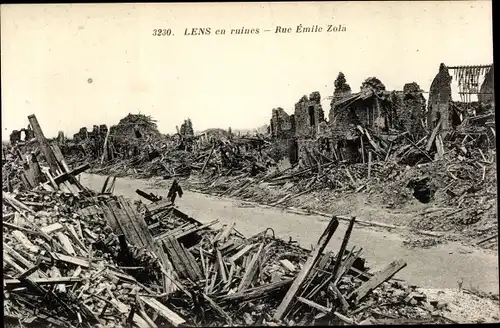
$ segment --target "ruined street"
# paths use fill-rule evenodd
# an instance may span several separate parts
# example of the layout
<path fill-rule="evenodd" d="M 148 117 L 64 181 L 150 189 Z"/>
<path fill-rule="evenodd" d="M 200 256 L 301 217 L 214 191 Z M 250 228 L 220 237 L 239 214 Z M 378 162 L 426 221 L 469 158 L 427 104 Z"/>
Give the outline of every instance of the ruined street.
<path fill-rule="evenodd" d="M 260 4 L 213 6 L 133 4 L 122 9 L 106 5 L 104 14 L 88 6 L 2 6 L 2 38 L 2 61 L 7 69 L 2 76 L 2 184 L 4 324 L 12 328 L 57 327 L 63 328 L 255 327 L 482 324 L 500 322 L 497 152 L 491 1 L 419 2 L 392 2 Z"/>
<path fill-rule="evenodd" d="M 499 290 L 498 281 L 498 257 L 496 251 L 476 249 L 455 243 L 449 243 L 429 249 L 416 248 L 412 249 L 405 248 L 401 242 L 405 239 L 397 233 L 358 226 L 350 241 L 350 247 L 356 245 L 362 247 L 368 266 L 377 271 L 395 258 L 402 258 L 408 263 L 407 267 L 397 274 L 396 278 L 404 279 L 409 283 L 425 288 L 438 289 L 457 289 L 461 281 L 462 287 L 477 289 L 484 292 L 497 294 Z M 177 198 L 176 203 L 179 209 L 203 223 L 218 219 L 220 225 L 236 222 L 235 228 L 244 235 L 249 236 L 257 233 L 268 227 L 273 229 L 277 237 L 287 240 L 291 237 L 301 245 L 305 247 L 315 243 L 329 220 L 319 216 L 308 216 L 288 213 L 278 209 L 262 208 L 248 205 L 241 201 L 207 195 L 184 190 L 183 198 Z M 117 178 L 114 193 L 136 200 L 142 199 L 134 190 L 139 189 L 166 197 L 168 189 L 153 188 L 144 180 L 125 178 Z M 85 173 L 80 176 L 82 184 L 94 190 L 100 190 L 107 176 Z M 342 222 L 327 248 L 339 249 L 347 226 L 346 222 Z"/>

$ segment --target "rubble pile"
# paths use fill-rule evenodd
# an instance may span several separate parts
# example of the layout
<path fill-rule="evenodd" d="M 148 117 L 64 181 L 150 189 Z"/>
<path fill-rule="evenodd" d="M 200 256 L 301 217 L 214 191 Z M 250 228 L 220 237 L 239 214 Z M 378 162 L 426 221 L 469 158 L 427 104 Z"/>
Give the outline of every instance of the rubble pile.
<path fill-rule="evenodd" d="M 402 260 L 395 261 L 376 274 L 369 273 L 361 256 L 362 249 L 346 249 L 355 219 L 352 219 L 340 251 L 324 250 L 340 221 L 334 217 L 312 250 L 303 249 L 293 242 L 276 239 L 270 229 L 249 238 L 239 235 L 233 223 L 214 230 L 209 227 L 217 222 L 202 224 L 181 212 L 169 202 L 160 199 L 148 204 L 138 204 L 136 211 L 126 199 L 105 193 L 86 196 L 58 192 L 30 191 L 3 194 L 4 270 L 5 319 L 27 325 L 52 325 L 66 327 L 86 325 L 155 327 L 165 325 L 213 326 L 218 325 L 304 325 L 317 323 L 334 324 L 357 324 L 367 320 L 385 322 L 390 318 L 396 323 L 450 322 L 441 315 L 441 309 L 427 301 L 425 296 L 403 282 L 390 278 L 407 265 Z M 152 240 L 150 244 L 141 246 L 139 238 Z"/>
<path fill-rule="evenodd" d="M 157 150 L 165 146 L 167 138 L 158 131 L 156 122 L 152 117 L 141 114 L 129 114 L 118 122 L 118 124 L 110 127 L 109 131 L 105 125 L 99 126 L 95 125 L 92 133 L 86 132 L 86 128 L 82 128 L 80 132 L 71 140 L 59 145 L 69 164 L 74 165 L 80 165 L 84 163 L 92 163 L 97 166 L 105 162 L 116 163 L 125 159 L 138 158 L 148 161 L 157 156 Z"/>
<path fill-rule="evenodd" d="M 165 148 L 159 152 L 157 157 L 153 159 L 138 156 L 127 160 L 121 160 L 114 163 L 109 163 L 105 166 L 96 168 L 91 172 L 119 176 L 124 175 L 145 178 L 161 176 L 166 179 L 189 176 L 193 173 L 199 173 L 208 176 L 220 175 L 233 176 L 243 172 L 247 172 L 254 176 L 260 172 L 266 171 L 269 166 L 276 165 L 276 160 L 272 158 L 271 148 L 263 149 L 269 142 L 260 138 L 241 137 L 228 140 L 219 140 L 200 148 L 196 151 L 188 151 L 177 147 Z"/>
<path fill-rule="evenodd" d="M 315 245 L 306 250 L 291 240 L 280 240 L 270 228 L 248 238 L 236 230 L 234 222 L 215 229 L 218 220 L 201 224 L 174 205 L 176 195 L 182 196 L 182 190 L 175 179 L 167 199 L 136 190 L 147 202 L 132 203 L 122 196 L 112 195 L 116 178 L 109 176 L 98 194 L 82 186 L 76 176 L 90 167 L 88 163 L 74 168 L 70 167 L 57 143 L 46 140 L 35 116 L 28 117 L 33 127 L 38 148 L 33 154 L 23 154 L 15 147 L 11 174 L 17 174 L 21 182 L 16 186 L 3 186 L 4 280 L 4 318 L 9 322 L 29 326 L 50 325 L 66 327 L 98 325 L 112 327 L 135 326 L 140 327 L 179 326 L 263 325 L 268 326 L 325 324 L 361 324 L 448 323 L 444 304 L 430 301 L 414 287 L 392 277 L 407 266 L 403 260 L 395 260 L 380 271 L 371 273 L 362 256 L 362 248 L 348 246 L 356 218 L 333 216 Z M 265 183 L 283 190 L 288 194 L 272 203 L 278 205 L 307 192 L 327 189 L 360 192 L 376 189 L 370 183 L 396 175 L 404 176 L 408 170 L 396 170 L 398 155 L 406 145 L 399 145 L 391 152 L 394 141 L 388 145 L 359 125 L 358 130 L 366 137 L 379 157 L 385 155 L 386 161 L 368 159 L 368 163 L 353 164 L 310 151 L 305 165 L 279 169 L 264 149 L 268 143 L 261 137 L 227 137 L 191 148 L 178 146 L 189 141 L 183 135 L 173 147 L 165 147 L 154 156 L 137 154 L 125 162 L 134 170 L 147 165 L 170 177 L 199 177 L 207 188 L 221 191 L 221 195 L 244 196 L 249 187 Z M 348 226 L 339 250 L 332 250 L 327 247 L 341 220 L 348 221 Z M 453 180 L 477 180 L 480 176 L 464 155 L 462 162 L 470 164 L 469 170 L 449 171 Z M 422 191 L 428 185 L 414 180 L 410 188 Z M 433 165 L 448 159 L 442 156 L 426 163 Z M 428 140 L 426 154 L 437 154 Z M 122 160 L 114 164 L 118 172 L 126 165 Z M 36 160 L 38 153 L 43 154 L 46 167 Z M 481 178 L 492 174 L 485 169 Z M 458 185 L 449 189 L 456 192 Z"/>

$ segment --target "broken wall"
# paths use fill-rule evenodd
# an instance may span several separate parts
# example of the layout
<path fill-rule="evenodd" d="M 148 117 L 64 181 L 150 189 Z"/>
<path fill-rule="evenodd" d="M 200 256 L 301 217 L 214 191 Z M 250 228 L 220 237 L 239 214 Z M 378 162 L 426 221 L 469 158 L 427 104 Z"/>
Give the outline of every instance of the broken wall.
<path fill-rule="evenodd" d="M 283 108 L 276 108 L 272 110 L 272 117 L 270 121 L 270 130 L 272 138 L 286 139 L 295 136 L 295 127 L 293 123 L 294 115 L 288 115 Z"/>
<path fill-rule="evenodd" d="M 478 101 L 484 103 L 494 103 L 494 74 L 493 65 L 490 70 L 486 73 L 485 78 L 482 85 L 481 84 L 480 93 L 478 96 Z"/>
<path fill-rule="evenodd" d="M 311 93 L 310 97 L 304 96 L 296 103 L 295 108 L 294 116 L 295 128 L 295 134 L 297 138 L 315 138 L 318 131 L 319 124 L 325 120 L 324 113 L 321 104 L 321 97 L 318 91 Z"/>
<path fill-rule="evenodd" d="M 441 129 L 445 131 L 451 129 L 452 125 L 450 112 L 452 99 L 451 90 L 451 84 L 452 78 L 448 71 L 448 68 L 442 63 L 439 68 L 439 72 L 435 77 L 431 85 L 429 92 L 427 123 L 429 129 L 432 130 L 438 123 L 441 118 L 442 120 Z"/>
<path fill-rule="evenodd" d="M 332 133 L 335 139 L 353 139 L 357 137 L 356 126 L 360 125 L 372 127 L 376 117 L 374 112 L 375 106 L 373 100 L 369 99 L 360 99 L 347 106 L 343 104 L 341 105 L 334 105 L 330 112 L 330 122 Z"/>
<path fill-rule="evenodd" d="M 426 132 L 423 123 L 425 119 L 426 101 L 423 95 L 422 91 L 417 83 L 413 82 L 404 85 L 403 92 L 400 96 L 402 97 L 401 108 L 399 103 L 395 106 L 399 108 L 396 113 L 401 128 L 410 132 L 410 134 L 418 138 L 423 136 Z"/>

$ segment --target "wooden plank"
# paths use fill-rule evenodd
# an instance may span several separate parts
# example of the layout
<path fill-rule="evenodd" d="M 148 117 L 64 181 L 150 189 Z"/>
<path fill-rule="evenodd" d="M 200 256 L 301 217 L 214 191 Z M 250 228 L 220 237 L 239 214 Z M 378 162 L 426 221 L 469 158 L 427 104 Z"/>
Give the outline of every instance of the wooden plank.
<path fill-rule="evenodd" d="M 180 257 L 171 243 L 172 238 L 166 238 L 163 242 L 164 245 L 167 251 L 167 253 L 172 262 L 173 266 L 179 275 L 185 278 L 189 278 L 186 265 L 183 263 Z"/>
<path fill-rule="evenodd" d="M 172 203 L 168 200 L 160 200 L 160 201 L 153 202 L 155 203 L 145 205 L 147 210 L 151 215 L 156 213 L 159 212 L 164 211 L 168 209 L 173 207 Z"/>
<path fill-rule="evenodd" d="M 63 155 L 57 143 L 53 142 L 50 146 L 53 152 L 56 159 L 60 165 L 64 172 L 69 172 L 71 171 L 68 164 L 67 164 Z"/>
<path fill-rule="evenodd" d="M 337 256 L 334 267 L 332 272 L 332 276 L 335 277 L 337 276 L 338 270 L 341 264 L 342 259 L 344 255 L 344 253 L 347 247 L 348 241 L 349 241 L 356 218 L 352 217 L 348 227 L 345 233 L 344 238 Z"/>
<path fill-rule="evenodd" d="M 349 309 L 349 305 L 348 303 L 338 288 L 332 283 L 330 283 L 329 286 L 329 288 L 333 291 L 336 296 L 340 301 L 342 305 L 343 310 L 346 311 Z"/>
<path fill-rule="evenodd" d="M 358 302 L 370 292 L 376 288 L 384 282 L 388 280 L 407 265 L 405 261 L 401 260 L 397 260 L 389 264 L 385 269 L 371 277 L 368 281 L 364 283 L 357 289 L 350 294 L 347 298 L 350 299 L 355 295 L 356 297 L 355 301 Z"/>
<path fill-rule="evenodd" d="M 109 206 L 121 230 L 121 234 L 123 234 L 128 241 L 130 243 L 139 247 L 143 247 L 143 242 L 137 234 L 133 225 L 125 211 L 121 208 L 118 202 L 108 202 L 108 206 Z"/>
<path fill-rule="evenodd" d="M 369 180 L 371 176 L 371 172 L 372 158 L 372 153 L 373 152 L 369 151 L 368 156 L 368 173 L 367 177 Z"/>
<path fill-rule="evenodd" d="M 185 249 L 175 238 L 171 236 L 168 239 L 171 245 L 179 257 L 179 259 L 183 264 L 185 266 L 188 277 L 194 281 L 198 281 L 198 280 L 202 279 L 202 273 L 199 267 L 196 262 L 193 261 L 192 262 Z"/>
<path fill-rule="evenodd" d="M 303 267 L 295 279 L 292 285 L 278 307 L 274 315 L 274 320 L 282 320 L 286 314 L 289 309 L 292 302 L 304 283 L 307 277 L 315 265 L 317 260 L 327 245 L 337 228 L 339 224 L 338 219 L 334 216 L 331 220 L 327 227 L 319 239 L 317 244 L 315 248 L 311 253 L 309 257 Z"/>
<path fill-rule="evenodd" d="M 2 198 L 5 200 L 20 212 L 21 212 L 21 208 L 22 209 L 35 216 L 36 212 L 28 207 L 23 203 L 15 198 L 11 193 L 7 192 L 2 192 Z"/>
<path fill-rule="evenodd" d="M 70 176 L 75 176 L 81 173 L 90 168 L 90 164 L 84 164 L 80 166 L 68 173 L 63 173 L 53 178 L 53 179 L 57 185 L 58 184 L 62 183 L 70 178 Z"/>
<path fill-rule="evenodd" d="M 101 159 L 101 166 L 104 162 L 104 160 L 107 154 L 107 147 L 108 139 L 110 134 L 110 130 L 112 129 L 107 129 L 105 138 L 103 148 L 103 153 Z"/>
<path fill-rule="evenodd" d="M 124 233 L 121 226 L 119 222 L 113 213 L 113 210 L 109 207 L 107 205 L 103 205 L 102 208 L 104 216 L 109 225 L 112 229 L 115 234 L 118 235 L 123 235 Z"/>
<path fill-rule="evenodd" d="M 223 282 L 226 283 L 228 282 L 228 278 L 226 272 L 226 270 L 222 256 L 222 255 L 219 249 L 216 249 L 217 258 L 219 271 L 220 271 L 221 277 Z"/>
<path fill-rule="evenodd" d="M 436 149 L 437 149 L 438 159 L 443 159 L 445 151 L 444 150 L 443 143 L 442 139 L 440 135 L 437 135 L 435 139 Z"/>
<path fill-rule="evenodd" d="M 441 118 L 434 129 L 433 130 L 427 142 L 427 144 L 425 150 L 427 152 L 429 152 L 431 149 L 432 145 L 442 123 L 442 120 L 444 119 Z"/>
<path fill-rule="evenodd" d="M 145 242 L 144 246 L 151 250 L 153 250 L 152 246 L 155 244 L 151 233 L 148 228 L 146 223 L 142 217 L 141 217 L 133 206 L 131 206 L 130 202 L 121 196 L 119 198 L 122 202 L 125 209 L 136 230 L 141 237 Z"/>
<path fill-rule="evenodd" d="M 84 268 L 89 268 L 90 264 L 88 260 L 75 257 L 68 256 L 60 253 L 51 253 L 52 257 L 57 260 L 83 267 Z"/>
<path fill-rule="evenodd" d="M 82 278 L 66 277 L 53 277 L 49 278 L 32 278 L 31 280 L 36 283 L 42 285 L 50 285 L 65 284 L 69 284 L 82 281 L 83 280 Z M 22 281 L 17 279 L 4 279 L 4 284 L 8 286 L 13 285 L 18 285 L 22 284 Z"/>
<path fill-rule="evenodd" d="M 252 244 L 246 246 L 228 259 L 228 260 L 230 263 L 234 263 L 238 260 L 243 256 L 248 253 L 251 249 L 255 247 L 258 244 Z"/>
<path fill-rule="evenodd" d="M 156 311 L 163 317 L 169 321 L 169 323 L 176 327 L 185 323 L 187 322 L 181 317 L 173 311 L 168 308 L 155 299 L 154 298 L 144 297 L 140 297 L 141 300 L 146 304 Z"/>
<path fill-rule="evenodd" d="M 69 234 L 70 238 L 72 238 L 78 245 L 81 249 L 87 253 L 88 253 L 88 250 L 86 246 L 80 239 L 75 229 L 72 224 L 68 224 L 65 226 Z"/>
<path fill-rule="evenodd" d="M 136 242 L 137 240 L 136 246 L 149 248 L 149 247 L 153 242 L 151 236 L 151 240 L 148 240 L 148 236 L 144 233 L 143 227 L 141 227 L 139 222 L 132 211 L 130 210 L 128 202 L 122 197 L 124 196 L 120 196 L 116 198 L 123 212 L 122 219 L 128 221 L 127 223 L 130 229 L 127 233 L 136 235 Z M 145 229 L 149 235 L 149 232 L 146 225 Z"/>
<path fill-rule="evenodd" d="M 16 260 L 20 263 L 26 268 L 30 268 L 34 265 L 13 249 L 3 242 L 3 251 L 8 253 L 12 258 Z M 36 273 L 32 275 L 32 277 L 36 278 L 40 275 L 44 277 L 47 277 L 44 273 L 40 271 L 39 273 Z M 5 260 L 5 255 L 4 258 Z"/>
<path fill-rule="evenodd" d="M 269 295 L 271 293 L 282 289 L 287 287 L 292 284 L 293 278 L 289 278 L 284 280 L 257 287 L 245 290 L 245 291 L 235 293 L 223 296 L 218 299 L 228 301 L 246 301 L 259 298 L 265 295 Z"/>
<path fill-rule="evenodd" d="M 153 239 L 157 242 L 161 241 L 169 237 L 177 234 L 183 231 L 189 230 L 190 229 L 196 227 L 196 225 L 190 223 L 186 223 L 176 228 L 169 230 L 159 235 L 153 237 Z M 148 230 L 150 227 L 149 225 Z"/>
<path fill-rule="evenodd" d="M 259 258 L 261 255 L 264 246 L 263 242 L 262 244 L 261 242 L 258 250 L 253 256 L 250 262 L 246 268 L 245 272 L 237 290 L 239 292 L 246 290 L 251 284 L 254 278 L 256 273 L 257 273 Z"/>
<path fill-rule="evenodd" d="M 57 161 L 53 152 L 46 138 L 45 137 L 40 125 L 35 115 L 33 114 L 28 116 L 29 123 L 34 133 L 35 137 L 38 142 L 46 160 L 53 174 L 57 173 L 58 167 Z"/>
<path fill-rule="evenodd" d="M 180 245 L 181 247 L 186 256 L 191 264 L 191 265 L 196 273 L 197 279 L 199 280 L 203 279 L 204 274 L 202 269 L 196 260 L 193 254 L 181 244 Z"/>
<path fill-rule="evenodd" d="M 187 230 L 176 235 L 175 237 L 178 239 L 179 239 L 190 234 L 207 228 L 218 223 L 219 220 L 217 219 L 210 222 L 189 230 Z"/>
<path fill-rule="evenodd" d="M 304 298 L 302 297 L 297 297 L 297 300 L 303 303 L 320 311 L 326 314 L 330 313 L 332 310 L 332 308 L 328 308 L 312 301 Z"/>
<path fill-rule="evenodd" d="M 64 230 L 64 226 L 61 224 L 59 223 L 56 223 L 40 228 L 44 233 L 49 234 L 54 232 L 58 232 Z"/>
<path fill-rule="evenodd" d="M 207 300 L 211 307 L 223 318 L 224 318 L 229 326 L 232 326 L 232 320 L 228 313 L 223 310 L 219 305 L 208 296 L 204 293 L 202 294 L 204 299 Z"/>

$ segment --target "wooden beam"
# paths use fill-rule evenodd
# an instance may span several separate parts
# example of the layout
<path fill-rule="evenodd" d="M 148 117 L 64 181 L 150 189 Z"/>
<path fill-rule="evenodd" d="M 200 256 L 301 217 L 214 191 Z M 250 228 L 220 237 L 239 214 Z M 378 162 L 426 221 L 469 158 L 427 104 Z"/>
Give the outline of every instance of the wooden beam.
<path fill-rule="evenodd" d="M 398 260 L 391 263 L 383 270 L 376 274 L 350 294 L 347 299 L 351 299 L 355 294 L 356 298 L 356 302 L 358 302 L 370 292 L 386 281 L 388 280 L 407 265 L 405 261 L 401 260 Z"/>
<path fill-rule="evenodd" d="M 334 216 L 331 220 L 327 227 L 319 239 L 317 244 L 315 248 L 311 253 L 309 257 L 301 270 L 295 279 L 292 285 L 285 296 L 281 303 L 278 307 L 274 317 L 275 320 L 282 320 L 286 314 L 289 309 L 292 302 L 306 280 L 309 274 L 312 270 L 318 259 L 323 252 L 328 243 L 336 230 L 339 224 L 338 219 Z"/>
<path fill-rule="evenodd" d="M 141 300 L 146 304 L 156 311 L 157 311 L 159 315 L 160 315 L 169 321 L 172 325 L 176 327 L 185 323 L 186 321 L 181 317 L 173 311 L 168 308 L 157 300 L 153 298 L 145 297 L 140 297 Z"/>
<path fill-rule="evenodd" d="M 352 217 L 352 218 L 347 229 L 342 243 L 336 259 L 332 274 L 333 278 L 335 278 L 336 277 L 341 264 L 342 259 L 348 243 L 355 221 L 355 217 Z"/>
<path fill-rule="evenodd" d="M 429 152 L 432 146 L 432 145 L 442 123 L 442 120 L 444 119 L 441 118 L 434 129 L 433 130 L 428 140 L 427 139 L 427 144 L 425 150 L 427 152 Z"/>
<path fill-rule="evenodd" d="M 234 301 L 238 300 L 242 301 L 246 301 L 259 298 L 264 295 L 268 295 L 273 292 L 280 290 L 287 287 L 292 283 L 293 279 L 289 278 L 288 279 L 249 289 L 242 292 L 238 292 L 231 294 L 225 295 L 220 297 L 220 300 L 229 301 Z"/>
<path fill-rule="evenodd" d="M 261 243 L 258 250 L 254 255 L 250 263 L 246 268 L 246 270 L 237 290 L 238 292 L 242 292 L 250 286 L 253 279 L 256 273 L 257 273 L 259 258 L 261 254 L 264 245 L 265 244 Z"/>
<path fill-rule="evenodd" d="M 326 314 L 330 313 L 332 310 L 332 308 L 328 308 L 326 307 L 309 300 L 302 297 L 297 297 L 297 300 Z"/>
<path fill-rule="evenodd" d="M 29 123 L 32 128 L 36 138 L 38 142 L 52 173 L 52 174 L 56 174 L 58 170 L 58 165 L 57 160 L 47 140 L 44 135 L 42 130 L 36 117 L 34 114 L 28 116 Z"/>
<path fill-rule="evenodd" d="M 83 281 L 81 280 L 84 278 L 66 277 L 53 277 L 49 278 L 32 278 L 31 280 L 36 283 L 39 284 L 47 284 L 51 285 L 60 284 L 66 284 Z M 22 284 L 22 281 L 17 279 L 4 279 L 4 284 L 8 286 L 11 285 L 17 285 Z"/>
<path fill-rule="evenodd" d="M 59 184 L 62 183 L 70 178 L 70 176 L 75 176 L 83 172 L 89 168 L 90 168 L 90 165 L 89 164 L 85 164 L 76 168 L 70 172 L 66 172 L 58 176 L 54 177 L 54 179 L 55 183 Z"/>
<path fill-rule="evenodd" d="M 107 146 L 108 140 L 110 133 L 110 129 L 107 129 L 107 131 L 104 142 L 103 149 L 103 153 L 101 159 L 101 166 L 104 162 L 104 160 L 106 156 L 107 152 Z"/>

